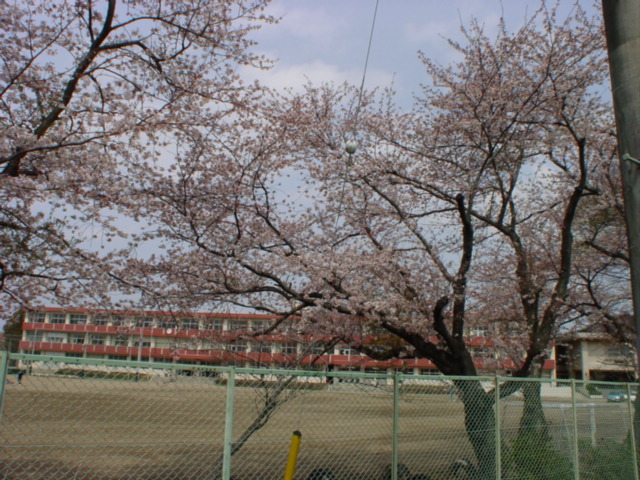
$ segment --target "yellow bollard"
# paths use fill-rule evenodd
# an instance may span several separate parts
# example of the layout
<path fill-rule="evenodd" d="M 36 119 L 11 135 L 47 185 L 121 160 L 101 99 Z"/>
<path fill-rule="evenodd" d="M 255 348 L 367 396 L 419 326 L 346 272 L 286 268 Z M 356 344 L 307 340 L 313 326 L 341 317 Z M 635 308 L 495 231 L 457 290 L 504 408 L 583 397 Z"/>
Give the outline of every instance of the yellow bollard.
<path fill-rule="evenodd" d="M 301 438 L 301 432 L 295 430 L 291 438 L 291 441 L 288 460 L 284 476 L 284 480 L 293 480 L 294 475 L 296 467 L 297 459 Z"/>

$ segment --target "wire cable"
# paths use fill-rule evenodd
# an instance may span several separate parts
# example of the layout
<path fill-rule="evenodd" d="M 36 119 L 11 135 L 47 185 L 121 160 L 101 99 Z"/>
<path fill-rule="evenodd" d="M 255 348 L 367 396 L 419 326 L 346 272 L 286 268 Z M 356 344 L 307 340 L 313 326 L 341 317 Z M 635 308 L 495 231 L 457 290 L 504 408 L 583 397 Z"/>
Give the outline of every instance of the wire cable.
<path fill-rule="evenodd" d="M 362 98 L 368 66 L 372 43 L 379 3 L 379 0 L 376 0 L 376 3 L 371 27 L 363 72 L 355 114 L 354 121 L 354 138 L 357 129 L 358 119 L 361 107 Z"/>
<path fill-rule="evenodd" d="M 347 170 L 343 179 L 335 225 L 336 230 L 337 229 L 342 209 L 346 185 L 346 175 L 351 164 L 351 158 L 358 148 L 357 137 L 357 131 L 359 115 L 361 109 L 362 99 L 368 66 L 374 32 L 379 4 L 379 0 L 376 1 L 369 37 L 362 77 L 357 100 L 353 126 L 352 139 L 347 140 L 345 147 L 349 159 L 346 166 Z"/>

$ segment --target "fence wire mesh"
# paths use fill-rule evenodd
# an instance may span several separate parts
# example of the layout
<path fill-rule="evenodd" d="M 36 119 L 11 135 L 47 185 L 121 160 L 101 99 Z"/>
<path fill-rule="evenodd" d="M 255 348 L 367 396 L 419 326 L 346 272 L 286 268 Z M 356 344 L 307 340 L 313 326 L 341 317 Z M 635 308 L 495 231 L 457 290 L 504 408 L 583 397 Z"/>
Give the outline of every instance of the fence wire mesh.
<path fill-rule="evenodd" d="M 302 433 L 295 478 L 313 480 L 446 480 L 455 479 L 547 480 L 638 480 L 634 438 L 635 386 L 623 384 L 520 380 L 501 378 L 473 378 L 267 370 L 172 364 L 157 364 L 9 354 L 2 352 L 3 370 L 0 394 L 0 478 L 8 480 L 93 479 L 242 480 L 283 478 L 293 431 Z"/>

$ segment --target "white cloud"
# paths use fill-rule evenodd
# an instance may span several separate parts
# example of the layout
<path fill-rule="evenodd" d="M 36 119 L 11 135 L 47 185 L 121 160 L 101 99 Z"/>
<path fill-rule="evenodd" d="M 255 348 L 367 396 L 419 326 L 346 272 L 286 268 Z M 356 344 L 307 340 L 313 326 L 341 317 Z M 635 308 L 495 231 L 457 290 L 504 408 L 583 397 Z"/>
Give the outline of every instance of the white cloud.
<path fill-rule="evenodd" d="M 340 15 L 333 11 L 329 10 L 323 5 L 316 5 L 312 7 L 304 6 L 301 7 L 297 5 L 287 8 L 287 5 L 280 2 L 273 2 L 270 7 L 269 12 L 276 17 L 280 17 L 280 22 L 274 27 L 270 27 L 266 29 L 267 35 L 282 36 L 313 42 L 321 42 L 333 37 L 343 32 L 348 25 L 348 18 Z"/>
<path fill-rule="evenodd" d="M 332 37 L 338 33 L 342 33 L 348 25 L 346 17 L 331 13 L 325 9 L 317 8 L 296 8 L 289 11 L 285 16 L 281 24 L 284 28 L 290 31 L 296 37 L 318 41 L 322 41 Z"/>
<path fill-rule="evenodd" d="M 315 85 L 326 83 L 332 83 L 338 85 L 346 82 L 359 86 L 362 80 L 362 70 L 357 68 L 342 69 L 337 65 L 327 63 L 321 60 L 316 60 L 311 62 L 288 65 L 279 64 L 270 70 L 258 72 L 254 70 L 243 71 L 243 78 L 257 79 L 266 86 L 276 89 L 289 88 L 296 90 L 301 90 L 303 85 L 311 82 Z M 391 85 L 394 75 L 389 72 L 376 68 L 372 68 L 367 71 L 365 88 L 371 89 L 378 86 L 386 86 Z"/>
<path fill-rule="evenodd" d="M 241 73 L 248 80 L 258 79 L 272 88 L 299 88 L 310 81 L 317 85 L 326 82 L 341 83 L 345 81 L 360 86 L 375 5 L 374 0 L 273 0 L 268 9 L 269 13 L 282 18 L 279 24 L 266 26 L 252 36 L 258 43 L 254 50 L 278 62 L 272 70 L 258 73 L 245 68 Z M 459 60 L 459 55 L 445 42 L 446 37 L 461 40 L 460 24 L 467 25 L 472 17 L 476 17 L 490 37 L 495 34 L 500 16 L 504 13 L 509 30 L 516 28 L 539 7 L 539 0 L 449 0 L 442 2 L 431 0 L 381 0 L 376 20 L 365 86 L 369 88 L 390 86 L 395 72 L 395 85 L 402 103 L 410 105 L 413 93 L 420 90 L 420 84 L 428 81 L 416 54 L 419 49 L 428 57 L 444 65 Z M 572 8 L 573 2 L 567 2 L 567 9 Z"/>

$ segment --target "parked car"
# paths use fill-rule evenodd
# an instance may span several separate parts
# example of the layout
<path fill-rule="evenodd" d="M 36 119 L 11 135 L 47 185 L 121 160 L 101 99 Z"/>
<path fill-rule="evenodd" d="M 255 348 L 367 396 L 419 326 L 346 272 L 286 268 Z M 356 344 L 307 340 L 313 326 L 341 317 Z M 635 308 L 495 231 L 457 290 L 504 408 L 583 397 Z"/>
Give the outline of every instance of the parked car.
<path fill-rule="evenodd" d="M 622 391 L 611 391 L 607 396 L 607 401 L 610 402 L 621 402 L 626 401 L 628 397 L 626 392 Z M 636 400 L 636 394 L 635 392 L 631 392 L 631 400 L 634 401 Z"/>

